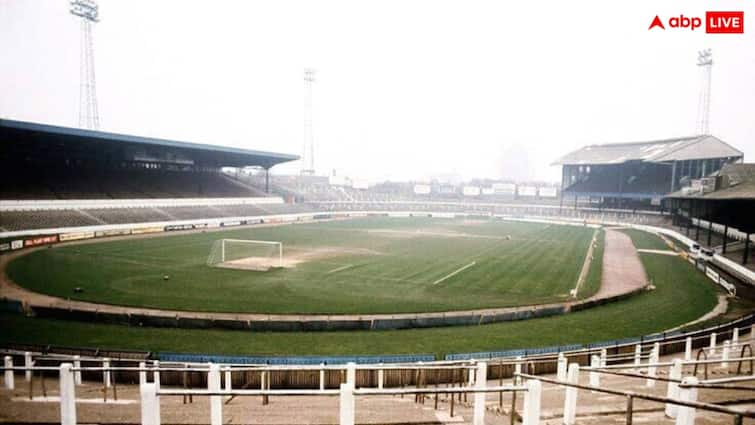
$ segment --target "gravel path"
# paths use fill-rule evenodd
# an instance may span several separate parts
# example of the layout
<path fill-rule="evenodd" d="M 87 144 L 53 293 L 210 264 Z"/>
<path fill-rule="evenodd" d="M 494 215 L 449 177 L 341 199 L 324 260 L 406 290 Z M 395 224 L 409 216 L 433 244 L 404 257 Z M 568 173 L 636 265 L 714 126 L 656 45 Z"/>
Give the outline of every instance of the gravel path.
<path fill-rule="evenodd" d="M 635 247 L 630 237 L 624 233 L 611 228 L 605 228 L 605 246 L 603 256 L 603 266 L 601 286 L 598 292 L 593 298 L 604 298 L 631 292 L 644 287 L 647 283 L 646 273 Z"/>

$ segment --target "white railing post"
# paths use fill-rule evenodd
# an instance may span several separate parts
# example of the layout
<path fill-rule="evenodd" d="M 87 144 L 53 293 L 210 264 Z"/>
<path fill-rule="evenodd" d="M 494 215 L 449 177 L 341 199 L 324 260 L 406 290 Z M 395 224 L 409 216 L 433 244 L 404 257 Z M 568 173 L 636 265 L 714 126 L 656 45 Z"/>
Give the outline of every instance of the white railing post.
<path fill-rule="evenodd" d="M 82 374 L 81 370 L 75 370 L 74 373 L 74 379 L 75 385 L 81 385 L 82 383 Z M 81 364 L 80 355 L 77 355 L 73 356 L 73 363 L 74 369 L 79 369 L 81 368 Z"/>
<path fill-rule="evenodd" d="M 160 364 L 159 360 L 157 360 L 153 362 L 153 382 L 156 386 L 156 390 L 159 391 L 160 389 L 160 371 L 159 373 Z"/>
<path fill-rule="evenodd" d="M 475 369 L 470 368 L 469 370 L 468 368 L 468 386 L 471 387 L 474 385 Z M 472 360 L 472 365 L 475 365 L 476 367 L 477 362 L 474 360 Z"/>
<path fill-rule="evenodd" d="M 4 356 L 4 367 L 6 368 L 4 372 L 4 384 L 5 388 L 12 391 L 15 387 L 13 365 L 13 361 L 11 356 Z"/>
<path fill-rule="evenodd" d="M 25 381 L 27 382 L 31 381 L 32 377 L 32 372 L 31 368 L 33 365 L 33 361 L 31 352 L 25 352 L 24 355 L 24 365 L 26 369 L 25 372 Z"/>
<path fill-rule="evenodd" d="M 681 380 L 683 364 L 681 359 L 674 359 L 669 372 L 669 378 L 673 380 Z M 668 381 L 666 398 L 677 399 L 679 396 L 679 386 L 677 382 Z M 678 410 L 678 406 L 670 403 L 666 403 L 665 408 L 665 415 L 670 418 L 676 418 Z"/>
<path fill-rule="evenodd" d="M 591 370 L 589 373 L 589 382 L 590 386 L 596 387 L 600 387 L 600 374 Z M 590 364 L 591 368 L 596 368 L 600 367 L 600 358 L 596 355 L 592 355 Z"/>
<path fill-rule="evenodd" d="M 474 405 L 473 409 L 474 413 L 473 420 L 473 425 L 485 425 L 484 419 L 485 415 L 485 405 L 486 393 L 482 392 L 476 392 L 474 395 Z M 483 362 L 479 362 L 476 369 L 475 384 L 475 389 L 485 389 L 487 380 L 487 363 Z"/>
<path fill-rule="evenodd" d="M 678 412 L 675 424 L 678 425 L 694 425 L 696 414 L 696 409 L 691 407 L 682 406 L 678 406 Z M 679 399 L 686 401 L 697 401 L 697 387 L 681 387 L 679 390 Z M 695 377 L 685 377 L 681 385 L 689 384 L 694 385 L 698 383 L 698 379 Z"/>
<path fill-rule="evenodd" d="M 139 383 L 140 387 L 144 385 L 147 381 L 147 374 L 146 370 L 143 370 L 147 367 L 145 362 L 141 362 L 140 361 L 139 366 L 140 371 L 138 373 L 139 379 Z"/>
<path fill-rule="evenodd" d="M 732 334 L 732 344 L 737 344 L 739 339 L 739 328 L 735 326 L 733 329 Z"/>
<path fill-rule="evenodd" d="M 321 391 L 325 389 L 325 374 L 324 363 L 320 363 L 321 368 L 319 371 L 319 387 Z"/>
<path fill-rule="evenodd" d="M 685 351 L 684 360 L 689 361 L 692 359 L 692 337 L 687 337 L 685 341 Z"/>
<path fill-rule="evenodd" d="M 159 387 L 154 383 L 146 383 L 140 385 L 141 405 L 141 425 L 160 425 L 160 405 L 157 393 Z"/>
<path fill-rule="evenodd" d="M 711 355 L 715 355 L 716 351 L 715 349 L 716 345 L 716 333 L 714 332 L 710 334 L 710 342 L 709 347 L 710 351 L 709 354 Z"/>
<path fill-rule="evenodd" d="M 225 374 L 224 378 L 225 382 L 225 390 L 230 392 L 232 389 L 232 376 L 231 367 L 227 367 L 225 370 Z"/>
<path fill-rule="evenodd" d="M 525 392 L 523 406 L 523 416 L 522 414 L 523 425 L 540 425 L 541 402 L 542 384 L 539 380 L 528 380 L 526 383 L 527 391 Z"/>
<path fill-rule="evenodd" d="M 641 354 L 642 348 L 641 344 L 636 344 L 635 346 L 634 359 L 634 365 L 636 370 L 640 368 L 639 367 L 641 363 Z"/>
<path fill-rule="evenodd" d="M 383 370 L 382 368 L 378 370 L 378 389 L 383 389 L 384 387 L 384 368 Z M 379 365 L 382 366 L 382 363 Z"/>
<path fill-rule="evenodd" d="M 516 361 L 514 372 L 515 372 L 514 385 L 520 385 L 522 378 L 517 374 L 520 374 L 522 369 L 522 365 L 521 360 L 522 362 L 522 356 L 518 356 L 516 357 L 517 363 Z"/>
<path fill-rule="evenodd" d="M 221 396 L 217 395 L 210 395 L 210 413 L 211 425 L 222 425 L 222 403 Z M 220 366 L 217 364 L 210 364 L 209 367 L 207 382 L 208 382 L 208 391 L 219 392 L 221 388 L 221 383 Z"/>
<path fill-rule="evenodd" d="M 340 418 L 339 425 L 354 425 L 355 421 L 355 398 L 353 393 L 354 389 L 353 385 L 349 382 L 340 384 L 340 394 L 339 409 L 340 413 L 339 418 Z"/>
<path fill-rule="evenodd" d="M 604 347 L 602 350 L 601 348 L 601 355 L 600 353 L 601 358 L 601 362 L 600 366 L 604 368 L 607 364 L 607 351 Z"/>
<path fill-rule="evenodd" d="M 731 343 L 728 340 L 723 343 L 721 368 L 728 368 L 729 364 L 728 362 L 730 354 Z"/>
<path fill-rule="evenodd" d="M 648 378 L 646 381 L 646 387 L 651 388 L 655 386 L 655 379 L 654 379 L 657 375 L 657 368 L 654 363 L 658 363 L 659 359 L 660 344 L 656 342 L 653 347 L 650 356 L 649 360 L 648 373 Z"/>
<path fill-rule="evenodd" d="M 111 387 L 110 365 L 110 359 L 108 358 L 104 358 L 102 362 L 103 374 L 103 382 L 105 387 L 107 388 Z"/>
<path fill-rule="evenodd" d="M 347 383 L 350 383 L 352 386 L 352 388 L 356 388 L 356 365 L 354 362 L 350 362 L 348 363 L 347 364 Z"/>
<path fill-rule="evenodd" d="M 72 371 L 72 364 L 68 363 L 64 363 L 60 365 L 59 374 L 60 415 L 61 425 L 76 425 L 76 402 L 74 378 Z"/>
<path fill-rule="evenodd" d="M 576 418 L 576 411 L 578 390 L 574 387 L 566 387 L 565 394 L 563 425 L 574 425 Z M 567 381 L 572 384 L 578 384 L 579 378 L 579 363 L 573 363 L 569 365 Z"/>
<path fill-rule="evenodd" d="M 557 380 L 561 381 L 565 381 L 567 377 L 567 360 L 562 352 L 558 354 L 557 371 Z"/>

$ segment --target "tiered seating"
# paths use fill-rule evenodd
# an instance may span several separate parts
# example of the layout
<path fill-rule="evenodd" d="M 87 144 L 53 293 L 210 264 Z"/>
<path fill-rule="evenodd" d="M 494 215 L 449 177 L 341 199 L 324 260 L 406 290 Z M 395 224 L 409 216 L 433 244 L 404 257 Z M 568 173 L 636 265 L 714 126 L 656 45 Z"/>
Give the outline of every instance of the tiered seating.
<path fill-rule="evenodd" d="M 163 207 L 158 209 L 173 217 L 179 220 L 187 220 L 227 216 L 221 210 L 216 207 L 210 206 L 182 206 L 178 207 Z"/>
<path fill-rule="evenodd" d="M 160 212 L 159 210 L 151 208 L 112 208 L 108 209 L 87 209 L 88 213 L 106 223 L 111 224 L 135 223 L 148 222 L 154 222 L 169 221 L 173 219 L 170 216 Z"/>
<path fill-rule="evenodd" d="M 0 226 L 8 231 L 12 231 L 58 227 L 63 227 L 84 226 L 102 224 L 76 210 L 55 210 L 53 211 L 18 211 L 4 212 L 0 213 Z"/>
<path fill-rule="evenodd" d="M 0 199 L 120 199 L 153 198 L 216 197 L 255 197 L 268 196 L 265 192 L 249 183 L 243 183 L 217 172 L 155 170 L 140 168 L 116 168 L 105 170 L 60 167 L 29 170 L 25 172 L 2 173 L 0 177 L 3 183 L 0 187 Z"/>

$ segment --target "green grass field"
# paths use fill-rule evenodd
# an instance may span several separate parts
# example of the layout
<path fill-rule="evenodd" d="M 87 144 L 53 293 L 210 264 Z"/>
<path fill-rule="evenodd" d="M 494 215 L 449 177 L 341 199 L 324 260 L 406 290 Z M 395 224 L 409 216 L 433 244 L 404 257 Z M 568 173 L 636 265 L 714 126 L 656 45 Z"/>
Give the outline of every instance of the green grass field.
<path fill-rule="evenodd" d="M 19 315 L 0 314 L 0 342 L 73 345 L 80 346 L 205 353 L 290 355 L 428 353 L 443 355 L 447 353 L 520 348 L 576 343 L 585 343 L 655 333 L 694 320 L 715 307 L 717 290 L 704 276 L 680 258 L 653 254 L 641 254 L 641 259 L 656 289 L 619 302 L 561 316 L 478 326 L 388 331 L 254 333 L 239 331 L 138 328 L 23 317 Z M 655 237 L 631 232 L 635 244 L 639 246 Z"/>
<path fill-rule="evenodd" d="M 581 227 L 485 220 L 374 217 L 340 221 L 242 229 L 62 246 L 37 251 L 14 260 L 8 265 L 8 275 L 16 282 L 34 291 L 67 298 L 105 303 L 181 310 L 272 313 L 398 313 L 460 310 L 564 301 L 576 283 L 594 229 Z M 205 265 L 213 242 L 223 238 L 283 241 L 285 256 L 318 253 L 310 260 L 289 269 L 272 269 L 265 272 L 219 268 Z M 579 293 L 587 297 L 598 288 L 593 280 Z M 439 283 L 435 282 L 473 262 L 471 266 Z M 599 269 L 601 256 L 597 256 L 593 266 Z M 84 289 L 83 293 L 74 293 L 76 286 Z"/>

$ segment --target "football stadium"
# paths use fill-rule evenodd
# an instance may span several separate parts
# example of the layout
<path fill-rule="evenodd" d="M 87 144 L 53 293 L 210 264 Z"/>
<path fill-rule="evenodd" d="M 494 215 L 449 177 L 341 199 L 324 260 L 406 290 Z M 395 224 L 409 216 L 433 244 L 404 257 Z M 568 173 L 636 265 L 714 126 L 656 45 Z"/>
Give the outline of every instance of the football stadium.
<path fill-rule="evenodd" d="M 342 424 L 667 424 L 755 424 L 755 164 L 745 162 L 745 148 L 710 133 L 706 117 L 694 136 L 586 143 L 575 150 L 563 149 L 546 159 L 561 177 L 556 181 L 512 177 L 369 179 L 315 171 L 312 100 L 315 70 L 305 69 L 305 143 L 301 155 L 261 147 L 163 138 L 99 129 L 91 46 L 91 27 L 99 21 L 97 2 L 73 0 L 70 11 L 82 24 L 82 104 L 79 127 L 0 117 L 0 349 L 3 355 L 0 422 L 28 424 Z M 699 64 L 710 79 L 710 51 L 701 51 Z M 700 102 L 710 102 L 710 80 Z"/>

